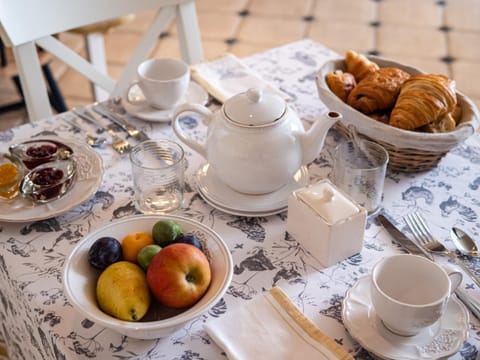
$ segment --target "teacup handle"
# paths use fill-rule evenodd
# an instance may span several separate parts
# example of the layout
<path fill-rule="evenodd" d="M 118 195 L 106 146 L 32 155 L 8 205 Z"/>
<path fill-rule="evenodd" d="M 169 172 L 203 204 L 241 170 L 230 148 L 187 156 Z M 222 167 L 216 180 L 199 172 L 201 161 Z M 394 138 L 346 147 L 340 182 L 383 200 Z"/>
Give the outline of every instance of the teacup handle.
<path fill-rule="evenodd" d="M 450 294 L 454 293 L 458 287 L 461 283 L 463 279 L 463 275 L 461 272 L 457 271 L 448 271 L 447 269 L 447 275 L 449 276 L 451 284 L 451 287 Z"/>
<path fill-rule="evenodd" d="M 141 83 L 140 82 L 139 80 L 134 80 L 128 87 L 125 94 L 125 98 L 127 102 L 133 105 L 138 105 L 142 104 L 146 102 L 146 99 L 138 100 L 131 100 L 130 96 L 130 92 L 132 88 L 132 87 L 137 86 Z"/>
<path fill-rule="evenodd" d="M 214 114 L 209 109 L 201 105 L 197 104 L 184 104 L 177 107 L 174 112 L 173 117 L 172 126 L 173 130 L 177 136 L 180 140 L 191 148 L 196 151 L 207 160 L 207 148 L 205 144 L 202 144 L 192 139 L 187 137 L 184 132 L 180 125 L 179 119 L 181 114 L 185 112 L 194 112 L 202 116 L 203 118 L 208 120 Z"/>

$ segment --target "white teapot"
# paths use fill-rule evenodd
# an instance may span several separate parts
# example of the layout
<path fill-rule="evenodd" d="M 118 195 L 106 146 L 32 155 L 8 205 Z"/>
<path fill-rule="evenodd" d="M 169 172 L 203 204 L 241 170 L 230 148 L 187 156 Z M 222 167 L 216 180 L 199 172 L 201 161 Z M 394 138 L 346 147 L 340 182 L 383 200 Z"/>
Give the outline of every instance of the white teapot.
<path fill-rule="evenodd" d="M 205 107 L 197 104 L 186 104 L 178 106 L 173 116 L 173 129 L 180 140 L 203 156 L 208 162 L 219 179 L 236 191 L 249 194 L 262 194 L 272 192 L 286 185 L 301 166 L 312 162 L 319 153 L 324 143 L 325 137 L 330 127 L 342 117 L 338 112 L 329 112 L 314 123 L 309 130 L 305 131 L 302 122 L 281 97 L 273 93 L 257 88 L 252 88 L 228 99 L 220 109 L 214 113 Z M 179 119 L 181 114 L 189 111 L 201 114 L 208 127 L 205 143 L 200 143 L 187 136 L 182 129 Z"/>

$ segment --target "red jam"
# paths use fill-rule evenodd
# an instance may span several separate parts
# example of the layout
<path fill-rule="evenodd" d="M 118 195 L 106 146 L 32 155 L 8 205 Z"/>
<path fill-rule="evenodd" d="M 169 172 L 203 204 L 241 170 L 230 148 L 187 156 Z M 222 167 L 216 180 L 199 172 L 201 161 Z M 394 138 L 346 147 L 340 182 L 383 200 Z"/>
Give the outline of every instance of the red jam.
<path fill-rule="evenodd" d="M 60 169 L 49 167 L 41 169 L 33 172 L 31 179 L 34 184 L 38 186 L 45 186 L 45 189 L 38 189 L 39 194 L 42 200 L 45 200 L 57 197 L 62 190 L 62 186 L 61 182 L 64 176 L 64 172 Z"/>
<path fill-rule="evenodd" d="M 41 145 L 28 147 L 25 154 L 31 158 L 22 160 L 27 168 L 31 169 L 39 165 L 48 161 L 54 160 L 56 154 L 58 149 L 57 145 L 51 144 L 43 144 Z"/>
<path fill-rule="evenodd" d="M 35 172 L 34 176 L 32 178 L 33 183 L 37 185 L 47 186 L 56 184 L 61 181 L 64 175 L 63 171 L 59 169 L 53 168 L 45 168 L 39 170 Z"/>
<path fill-rule="evenodd" d="M 35 146 L 31 146 L 26 150 L 26 154 L 29 156 L 39 158 L 47 157 L 53 155 L 57 150 L 57 146 L 53 145 L 43 144 L 45 145 Z"/>

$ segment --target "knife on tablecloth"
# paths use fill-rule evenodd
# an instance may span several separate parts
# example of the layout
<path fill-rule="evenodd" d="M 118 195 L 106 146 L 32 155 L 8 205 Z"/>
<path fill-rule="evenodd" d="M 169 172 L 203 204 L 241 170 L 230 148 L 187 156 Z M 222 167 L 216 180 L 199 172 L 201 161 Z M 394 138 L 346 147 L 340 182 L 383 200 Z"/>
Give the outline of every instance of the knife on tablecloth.
<path fill-rule="evenodd" d="M 415 243 L 411 240 L 399 230 L 397 228 L 389 219 L 382 215 L 378 215 L 377 218 L 383 226 L 393 238 L 396 242 L 410 253 L 415 254 L 422 255 L 433 261 L 433 256 L 424 249 L 420 247 Z"/>
<path fill-rule="evenodd" d="M 377 218 L 382 225 L 389 233 L 400 246 L 412 254 L 418 255 L 422 255 L 433 261 L 434 261 L 433 257 L 426 250 L 419 246 L 411 240 L 404 234 L 392 223 L 383 215 L 376 216 Z M 455 293 L 458 297 L 473 314 L 476 318 L 480 320 L 480 303 L 471 297 L 466 291 L 459 287 L 455 290 Z"/>

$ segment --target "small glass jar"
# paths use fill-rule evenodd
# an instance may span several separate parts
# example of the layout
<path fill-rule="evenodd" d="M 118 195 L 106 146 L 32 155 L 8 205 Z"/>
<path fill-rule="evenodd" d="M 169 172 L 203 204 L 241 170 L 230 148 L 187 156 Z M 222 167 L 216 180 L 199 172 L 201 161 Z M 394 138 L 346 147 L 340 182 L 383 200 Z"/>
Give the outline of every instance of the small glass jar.
<path fill-rule="evenodd" d="M 7 200 L 13 199 L 19 192 L 19 185 L 24 175 L 24 168 L 20 161 L 16 158 L 8 154 L 0 154 L 0 199 Z"/>

